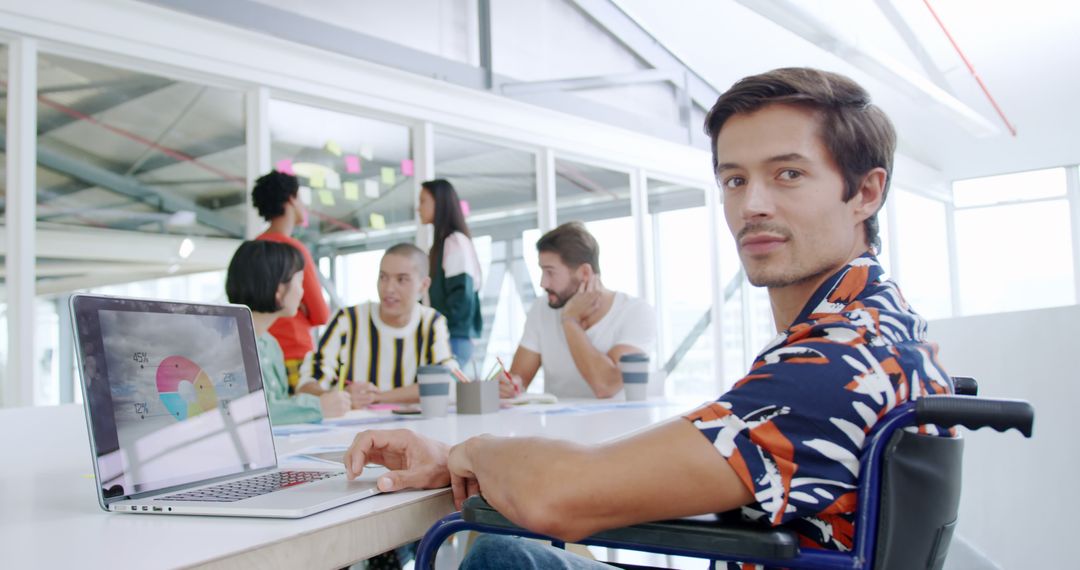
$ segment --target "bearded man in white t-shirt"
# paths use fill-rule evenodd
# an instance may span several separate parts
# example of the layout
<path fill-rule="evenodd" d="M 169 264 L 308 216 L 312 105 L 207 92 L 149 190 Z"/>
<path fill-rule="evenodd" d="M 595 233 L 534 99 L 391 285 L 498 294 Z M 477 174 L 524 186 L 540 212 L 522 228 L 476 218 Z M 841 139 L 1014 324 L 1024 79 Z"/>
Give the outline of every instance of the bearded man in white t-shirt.
<path fill-rule="evenodd" d="M 609 398 L 622 393 L 623 381 L 618 365 L 621 355 L 632 353 L 650 353 L 655 341 L 655 326 L 653 310 L 646 302 L 623 293 L 606 289 L 600 278 L 599 245 L 581 222 L 568 222 L 543 235 L 536 244 L 542 273 L 541 286 L 547 293 L 547 299 L 538 299 L 528 312 L 523 335 L 510 369 L 512 381 L 503 381 L 500 396 L 511 397 L 526 389 L 542 366 L 546 391 L 559 397 Z"/>

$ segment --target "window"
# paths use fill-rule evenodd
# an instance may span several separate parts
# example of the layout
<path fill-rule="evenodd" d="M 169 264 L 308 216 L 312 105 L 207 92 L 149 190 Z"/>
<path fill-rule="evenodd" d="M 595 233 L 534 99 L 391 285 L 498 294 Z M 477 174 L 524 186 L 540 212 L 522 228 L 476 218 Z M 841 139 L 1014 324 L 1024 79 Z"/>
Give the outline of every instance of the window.
<path fill-rule="evenodd" d="M 530 266 L 535 266 L 535 235 L 538 231 L 536 159 L 533 153 L 443 132 L 435 131 L 435 175 L 451 182 L 459 195 L 478 256 L 482 273 L 481 301 L 485 322 L 484 336 L 478 342 L 473 362 L 481 375 L 493 365 L 497 355 L 509 366 L 523 331 L 526 312 L 531 306 L 539 286 L 539 279 L 533 277 Z M 467 371 L 474 374 L 470 364 Z"/>
<path fill-rule="evenodd" d="M 557 224 L 575 220 L 582 221 L 598 242 L 600 249 L 600 266 L 603 283 L 608 288 L 624 292 L 632 296 L 638 296 L 638 260 L 631 237 L 637 234 L 631 211 L 630 184 L 629 174 L 605 168 L 557 158 L 555 165 L 556 182 Z"/>
<path fill-rule="evenodd" d="M 961 308 L 965 315 L 1041 308 L 1075 303 L 1070 207 L 1066 195 L 1065 169 L 1052 169 L 963 181 L 953 184 L 958 206 L 955 212 Z"/>
<path fill-rule="evenodd" d="M 77 227 L 173 234 L 243 237 L 245 224 L 246 160 L 243 93 L 53 55 L 41 54 L 38 63 L 38 122 L 37 223 L 41 230 Z"/>
<path fill-rule="evenodd" d="M 414 172 L 408 127 L 378 120 L 279 100 L 271 100 L 269 107 L 271 138 L 271 155 L 275 169 L 295 175 L 300 179 L 301 188 L 300 197 L 309 208 L 309 224 L 301 233 L 302 241 L 313 242 L 340 237 L 350 238 L 356 232 L 383 234 L 395 231 L 410 235 L 415 228 L 415 199 Z"/>
<path fill-rule="evenodd" d="M 899 257 L 897 280 L 904 297 L 912 308 L 923 317 L 929 319 L 948 317 L 952 315 L 950 268 L 949 264 L 946 210 L 943 202 L 897 188 L 894 192 L 892 207 L 896 208 L 896 217 L 898 226 L 897 243 L 893 244 Z"/>
<path fill-rule="evenodd" d="M 674 367 L 666 378 L 666 391 L 670 396 L 682 398 L 714 398 L 719 394 L 714 371 L 712 323 L 701 329 L 701 324 L 710 317 L 712 302 L 712 279 L 709 242 L 712 238 L 709 231 L 709 217 L 705 202 L 705 190 L 649 179 L 648 184 L 648 198 L 653 246 L 658 348 L 653 368 L 662 369 L 670 362 Z"/>

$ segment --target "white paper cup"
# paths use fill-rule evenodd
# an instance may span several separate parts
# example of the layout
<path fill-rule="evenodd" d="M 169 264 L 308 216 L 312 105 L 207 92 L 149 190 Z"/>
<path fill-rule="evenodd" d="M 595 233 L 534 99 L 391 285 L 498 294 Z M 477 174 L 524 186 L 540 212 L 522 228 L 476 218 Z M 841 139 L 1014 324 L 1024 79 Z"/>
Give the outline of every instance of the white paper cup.
<path fill-rule="evenodd" d="M 420 405 L 423 416 L 428 417 L 442 417 L 447 415 L 450 397 L 450 386 L 452 382 L 451 374 L 446 366 L 438 365 L 428 365 L 419 367 L 417 377 L 420 394 Z"/>
<path fill-rule="evenodd" d="M 622 355 L 619 361 L 619 366 L 623 381 L 626 401 L 638 401 L 647 399 L 650 364 L 649 356 L 645 354 L 635 353 Z"/>

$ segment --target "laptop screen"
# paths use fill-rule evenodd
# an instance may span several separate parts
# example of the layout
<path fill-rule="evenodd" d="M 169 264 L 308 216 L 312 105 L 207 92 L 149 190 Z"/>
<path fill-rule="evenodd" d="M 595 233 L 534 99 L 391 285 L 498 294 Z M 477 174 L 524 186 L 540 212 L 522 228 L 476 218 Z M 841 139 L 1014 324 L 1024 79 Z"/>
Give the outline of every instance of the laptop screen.
<path fill-rule="evenodd" d="M 77 295 L 71 300 L 88 416 L 102 495 L 106 503 L 121 498 L 274 466 L 276 459 L 250 314 L 245 307 L 208 305 Z"/>

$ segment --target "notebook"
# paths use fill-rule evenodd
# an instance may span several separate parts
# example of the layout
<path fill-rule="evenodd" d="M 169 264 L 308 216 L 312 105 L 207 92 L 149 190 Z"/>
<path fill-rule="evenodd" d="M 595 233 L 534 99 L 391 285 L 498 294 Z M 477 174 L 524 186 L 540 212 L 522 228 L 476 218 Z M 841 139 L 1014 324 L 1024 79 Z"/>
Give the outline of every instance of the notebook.
<path fill-rule="evenodd" d="M 202 515 L 299 518 L 377 494 L 374 471 L 349 483 L 341 469 L 279 469 L 270 423 L 250 311 L 245 306 L 199 304 L 79 294 L 71 298 L 70 306 L 99 503 L 107 511 L 143 514 Z"/>

